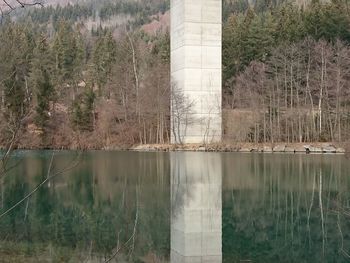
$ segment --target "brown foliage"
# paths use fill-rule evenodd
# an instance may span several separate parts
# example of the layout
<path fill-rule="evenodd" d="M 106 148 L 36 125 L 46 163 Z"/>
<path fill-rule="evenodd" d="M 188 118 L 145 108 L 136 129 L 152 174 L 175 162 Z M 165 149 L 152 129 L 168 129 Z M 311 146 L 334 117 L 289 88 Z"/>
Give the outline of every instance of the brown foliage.
<path fill-rule="evenodd" d="M 225 103 L 236 109 L 249 111 L 256 116 L 252 124 L 247 124 L 250 128 L 241 128 L 247 131 L 246 136 L 242 135 L 240 137 L 246 137 L 249 142 L 283 142 L 343 141 L 349 139 L 350 109 L 350 94 L 348 86 L 350 82 L 350 48 L 339 41 L 333 44 L 322 41 L 307 39 L 299 43 L 280 46 L 275 50 L 269 60 L 264 63 L 260 62 L 253 62 L 235 79 L 232 103 Z M 228 135 L 234 133 L 238 128 L 232 120 L 227 120 L 231 128 L 226 131 Z M 250 114 L 241 113 L 246 117 Z"/>

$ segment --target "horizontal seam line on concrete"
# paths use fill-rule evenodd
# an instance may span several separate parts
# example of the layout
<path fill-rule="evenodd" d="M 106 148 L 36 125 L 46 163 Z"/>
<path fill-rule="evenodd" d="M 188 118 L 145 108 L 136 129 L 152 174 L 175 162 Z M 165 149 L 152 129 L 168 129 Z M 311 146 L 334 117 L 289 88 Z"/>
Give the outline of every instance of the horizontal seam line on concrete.
<path fill-rule="evenodd" d="M 182 70 L 187 69 L 196 69 L 209 70 L 213 70 L 213 69 L 217 70 L 221 70 L 223 68 L 207 68 L 191 67 L 183 67 L 181 68 L 176 70 L 172 70 L 171 73 L 175 73 Z M 221 73 L 220 75 L 222 75 Z"/>
<path fill-rule="evenodd" d="M 207 24 L 218 25 L 222 25 L 222 21 L 217 22 L 213 22 L 197 21 L 192 21 L 184 20 L 183 22 L 179 23 L 178 22 L 178 26 L 183 24 L 186 23 L 201 24 Z"/>
<path fill-rule="evenodd" d="M 182 45 L 178 47 L 171 49 L 171 52 L 173 52 L 179 49 L 187 46 L 188 47 L 198 47 L 198 46 L 198 45 L 189 45 L 183 44 L 185 45 Z M 199 45 L 200 48 L 201 47 L 222 47 L 222 45 L 204 45 L 203 44 Z"/>

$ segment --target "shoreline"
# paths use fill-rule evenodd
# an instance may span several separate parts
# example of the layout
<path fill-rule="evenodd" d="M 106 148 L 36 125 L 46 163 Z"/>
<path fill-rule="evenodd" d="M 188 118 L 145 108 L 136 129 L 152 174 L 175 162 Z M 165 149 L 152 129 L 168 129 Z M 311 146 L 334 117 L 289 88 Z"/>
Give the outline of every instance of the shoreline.
<path fill-rule="evenodd" d="M 225 152 L 248 153 L 293 153 L 316 154 L 344 154 L 348 152 L 345 148 L 336 144 L 330 143 L 313 143 L 309 144 L 297 143 L 286 144 L 288 143 L 264 144 L 255 144 L 245 143 L 229 144 L 220 143 L 216 144 L 186 144 L 180 145 L 162 144 L 152 144 L 140 145 L 132 147 L 128 149 L 129 151 L 158 152 L 190 151 L 195 152 Z"/>
<path fill-rule="evenodd" d="M 178 151 L 191 152 L 222 152 L 245 153 L 293 153 L 316 154 L 345 154 L 349 152 L 342 144 L 326 143 L 277 143 L 273 144 L 269 143 L 264 144 L 262 143 L 257 144 L 249 143 L 235 143 L 231 144 L 219 143 L 213 144 L 146 144 L 130 146 L 114 146 L 98 148 L 61 147 L 18 147 L 13 150 L 24 150 L 22 151 L 31 150 L 50 150 L 75 151 L 79 150 L 86 151 L 124 151 L 147 152 L 174 152 Z M 0 147 L 0 150 L 4 150 L 4 147 Z"/>

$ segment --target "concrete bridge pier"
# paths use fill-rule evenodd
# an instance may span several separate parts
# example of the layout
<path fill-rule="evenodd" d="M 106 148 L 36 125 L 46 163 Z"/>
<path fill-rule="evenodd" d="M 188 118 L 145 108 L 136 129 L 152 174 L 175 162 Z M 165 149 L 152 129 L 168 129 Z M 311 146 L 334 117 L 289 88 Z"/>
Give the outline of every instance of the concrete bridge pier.
<path fill-rule="evenodd" d="M 206 143 L 217 142 L 221 140 L 222 128 L 221 106 L 222 96 L 222 81 L 221 77 L 222 71 L 221 55 L 222 51 L 222 0 L 171 0 L 171 68 L 172 88 L 171 117 L 172 143 Z"/>

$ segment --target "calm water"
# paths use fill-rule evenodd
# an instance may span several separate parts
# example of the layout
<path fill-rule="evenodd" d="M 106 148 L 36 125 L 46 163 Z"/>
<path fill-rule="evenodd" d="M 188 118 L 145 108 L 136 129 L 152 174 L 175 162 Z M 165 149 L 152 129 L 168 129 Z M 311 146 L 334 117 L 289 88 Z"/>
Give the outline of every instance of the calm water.
<path fill-rule="evenodd" d="M 214 262 L 350 262 L 350 160 L 343 156 L 327 155 L 300 155 L 212 153 L 147 153 L 125 152 L 89 152 L 81 155 L 71 152 L 17 152 L 12 162 L 16 166 L 1 182 L 0 215 L 16 203 L 49 176 L 54 177 L 13 210 L 0 218 L 0 262 L 108 262 Z"/>

